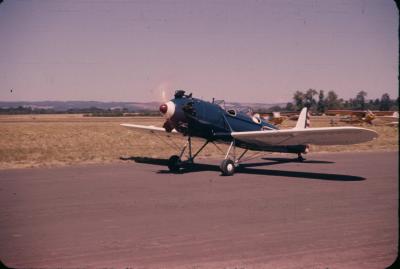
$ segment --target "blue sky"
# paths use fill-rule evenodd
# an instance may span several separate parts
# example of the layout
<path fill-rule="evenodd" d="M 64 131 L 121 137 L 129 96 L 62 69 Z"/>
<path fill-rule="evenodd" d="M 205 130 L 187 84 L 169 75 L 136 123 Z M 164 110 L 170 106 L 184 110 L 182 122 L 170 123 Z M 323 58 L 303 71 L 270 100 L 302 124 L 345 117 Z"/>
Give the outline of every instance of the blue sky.
<path fill-rule="evenodd" d="M 394 1 L 227 1 L 17 1 L 4 1 L 0 6 L 0 101 L 32 100 L 160 101 L 162 91 L 169 95 L 177 88 L 191 91 L 196 97 L 224 99 L 231 101 L 256 102 L 285 102 L 291 99 L 294 91 L 311 88 L 336 91 L 344 99 L 355 96 L 361 89 L 368 93 L 367 98 L 376 98 L 387 92 L 393 97 L 398 97 L 398 11 Z"/>

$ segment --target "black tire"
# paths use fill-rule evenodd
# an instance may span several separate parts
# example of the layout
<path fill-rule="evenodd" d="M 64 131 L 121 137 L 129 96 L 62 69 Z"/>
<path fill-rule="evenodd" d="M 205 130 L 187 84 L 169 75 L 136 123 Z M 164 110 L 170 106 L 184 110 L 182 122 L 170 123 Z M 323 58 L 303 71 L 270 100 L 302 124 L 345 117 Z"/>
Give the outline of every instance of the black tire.
<path fill-rule="evenodd" d="M 298 162 L 304 162 L 305 160 L 305 158 L 301 156 L 300 155 L 297 159 Z"/>
<path fill-rule="evenodd" d="M 223 160 L 220 166 L 221 172 L 222 170 L 222 175 L 227 176 L 232 176 L 234 174 L 235 170 L 235 166 L 234 162 L 230 159 L 226 159 L 224 160 Z"/>
<path fill-rule="evenodd" d="M 170 157 L 168 161 L 168 167 L 171 172 L 179 172 L 179 171 L 181 167 L 181 161 L 179 157 L 180 156 L 174 155 Z"/>

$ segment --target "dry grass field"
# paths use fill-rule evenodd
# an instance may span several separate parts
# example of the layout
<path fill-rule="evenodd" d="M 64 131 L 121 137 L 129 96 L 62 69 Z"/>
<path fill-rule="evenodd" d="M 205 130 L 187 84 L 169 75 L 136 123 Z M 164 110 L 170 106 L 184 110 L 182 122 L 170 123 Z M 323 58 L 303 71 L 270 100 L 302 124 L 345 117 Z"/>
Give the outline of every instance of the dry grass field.
<path fill-rule="evenodd" d="M 80 115 L 17 115 L 13 116 L 0 116 L 0 169 L 51 166 L 68 165 L 82 163 L 120 162 L 122 158 L 135 156 L 140 157 L 155 157 L 166 158 L 179 151 L 169 145 L 183 146 L 184 140 L 167 141 L 141 133 L 137 133 L 121 127 L 119 123 L 131 123 L 161 126 L 163 121 L 162 117 L 143 117 L 105 118 L 84 117 Z M 315 146 L 311 147 L 311 151 L 318 152 L 341 151 L 398 151 L 398 127 L 378 126 L 363 126 L 378 131 L 379 136 L 377 140 L 362 144 L 350 146 L 319 147 Z M 222 157 L 227 146 L 221 145 L 220 149 L 210 144 L 199 156 Z M 329 126 L 332 118 L 322 117 L 312 117 L 312 127 Z M 288 128 L 295 125 L 294 121 L 286 120 L 281 128 Z M 201 144 L 195 142 L 195 148 Z M 338 122 L 338 126 L 346 124 Z"/>

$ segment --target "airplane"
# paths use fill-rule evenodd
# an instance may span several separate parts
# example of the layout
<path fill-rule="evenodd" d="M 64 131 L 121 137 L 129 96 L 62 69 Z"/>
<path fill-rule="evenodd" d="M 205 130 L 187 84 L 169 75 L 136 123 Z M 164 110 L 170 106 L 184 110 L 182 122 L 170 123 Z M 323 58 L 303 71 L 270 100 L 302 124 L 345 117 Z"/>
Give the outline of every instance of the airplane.
<path fill-rule="evenodd" d="M 372 121 L 376 118 L 376 115 L 369 110 L 364 111 L 358 110 L 329 110 L 324 114 L 328 115 L 332 115 L 334 116 L 338 115 L 342 116 L 340 119 L 340 121 L 352 124 L 353 123 L 360 123 L 365 122 L 372 125 Z"/>
<path fill-rule="evenodd" d="M 283 123 L 286 119 L 297 121 L 298 119 L 299 113 L 297 112 L 273 111 L 275 112 L 263 113 L 260 116 L 269 122 L 275 125 L 279 125 Z"/>
<path fill-rule="evenodd" d="M 159 109 L 166 120 L 162 127 L 124 123 L 120 125 L 133 130 L 146 132 L 157 137 L 161 135 L 171 138 L 173 136 L 187 137 L 187 142 L 182 148 L 179 155 L 172 155 L 168 161 L 168 167 L 171 172 L 179 172 L 186 164 L 193 164 L 196 157 L 209 143 L 225 143 L 230 145 L 220 165 L 220 169 L 223 176 L 231 176 L 242 162 L 243 156 L 250 150 L 272 152 L 283 152 L 297 154 L 297 160 L 301 163 L 304 159 L 302 155 L 308 152 L 310 144 L 319 145 L 346 145 L 360 143 L 375 139 L 378 135 L 375 131 L 357 127 L 338 127 L 308 128 L 308 114 L 306 106 L 302 109 L 295 127 L 291 129 L 281 129 L 259 117 L 237 109 L 224 107 L 223 102 L 214 100 L 210 102 L 195 98 L 181 90 L 177 90 L 173 99 L 161 105 Z M 200 138 L 205 142 L 194 154 L 192 151 L 192 138 Z M 181 159 L 187 148 L 189 157 L 185 160 Z M 243 148 L 242 154 L 236 154 L 236 148 Z"/>
<path fill-rule="evenodd" d="M 261 114 L 261 117 L 268 121 L 269 122 L 275 125 L 279 125 L 283 123 L 287 118 L 287 116 L 282 116 L 280 112 L 273 112 L 269 113 Z"/>
<path fill-rule="evenodd" d="M 372 125 L 374 120 L 378 119 L 384 122 L 390 122 L 387 124 L 395 124 L 396 118 L 398 122 L 398 111 L 382 111 L 360 110 L 329 110 L 324 114 L 334 116 L 338 115 L 345 116 L 341 118 L 341 121 L 349 123 L 358 123 L 365 122 Z"/>
<path fill-rule="evenodd" d="M 378 116 L 376 118 L 378 122 L 382 122 L 384 125 L 393 126 L 398 126 L 399 122 L 399 113 L 396 111 L 394 111 L 392 115 Z"/>

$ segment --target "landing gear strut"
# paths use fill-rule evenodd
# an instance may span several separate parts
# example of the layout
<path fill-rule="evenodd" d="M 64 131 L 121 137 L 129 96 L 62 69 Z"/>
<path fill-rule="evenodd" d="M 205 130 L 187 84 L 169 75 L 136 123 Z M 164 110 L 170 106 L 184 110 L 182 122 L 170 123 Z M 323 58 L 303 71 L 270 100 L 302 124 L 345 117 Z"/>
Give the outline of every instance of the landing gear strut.
<path fill-rule="evenodd" d="M 189 164 L 193 164 L 193 162 L 195 158 L 204 148 L 209 142 L 210 141 L 206 141 L 199 149 L 196 153 L 192 155 L 192 147 L 191 138 L 192 137 L 188 136 L 188 140 L 187 142 L 182 149 L 180 155 L 174 155 L 169 158 L 168 163 L 168 167 L 171 172 L 179 172 L 181 168 L 185 165 Z M 185 152 L 188 147 L 188 155 L 189 155 L 187 160 L 182 160 L 182 157 Z"/>
<path fill-rule="evenodd" d="M 222 175 L 227 176 L 231 176 L 235 173 L 235 169 L 239 166 L 241 158 L 243 157 L 248 150 L 246 148 L 243 152 L 239 157 L 240 158 L 236 158 L 236 151 L 235 138 L 231 143 L 226 154 L 224 159 L 221 163 L 220 168 Z M 233 158 L 230 158 L 229 155 L 232 149 L 233 149 Z"/>

